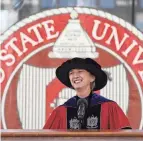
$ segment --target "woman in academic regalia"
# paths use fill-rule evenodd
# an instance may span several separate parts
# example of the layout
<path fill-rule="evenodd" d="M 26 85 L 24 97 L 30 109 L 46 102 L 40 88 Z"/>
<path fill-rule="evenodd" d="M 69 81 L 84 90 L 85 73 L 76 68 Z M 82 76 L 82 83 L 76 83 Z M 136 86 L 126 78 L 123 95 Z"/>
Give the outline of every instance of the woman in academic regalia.
<path fill-rule="evenodd" d="M 107 83 L 108 79 L 107 73 L 101 69 L 101 66 L 95 61 L 89 58 L 75 58 L 68 60 L 56 69 L 56 75 L 59 80 L 65 85 L 70 88 L 75 90 L 77 95 L 73 97 L 68 100 L 62 105 L 59 106 L 55 109 L 53 111 L 46 123 L 44 127 L 44 129 L 131 129 L 128 119 L 122 110 L 118 105 L 117 103 L 111 100 L 106 98 L 99 95 L 94 92 L 95 91 L 102 89 Z"/>

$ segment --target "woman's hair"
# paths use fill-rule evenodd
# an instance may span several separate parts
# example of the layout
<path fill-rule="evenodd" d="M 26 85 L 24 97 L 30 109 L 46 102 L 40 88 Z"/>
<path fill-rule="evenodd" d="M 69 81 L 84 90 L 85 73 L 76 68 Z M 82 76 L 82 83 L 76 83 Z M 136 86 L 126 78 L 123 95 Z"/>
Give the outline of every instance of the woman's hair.
<path fill-rule="evenodd" d="M 95 87 L 96 83 L 95 85 L 95 81 L 91 82 L 91 91 L 93 91 Z"/>

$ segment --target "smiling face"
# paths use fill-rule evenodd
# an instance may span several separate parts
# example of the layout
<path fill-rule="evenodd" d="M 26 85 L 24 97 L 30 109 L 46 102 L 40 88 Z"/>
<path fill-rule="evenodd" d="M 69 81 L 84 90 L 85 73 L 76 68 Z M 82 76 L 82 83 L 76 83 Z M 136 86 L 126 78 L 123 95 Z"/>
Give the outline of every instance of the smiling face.
<path fill-rule="evenodd" d="M 72 69 L 69 73 L 69 78 L 72 86 L 75 90 L 82 89 L 88 89 L 88 87 L 91 91 L 91 81 L 92 83 L 95 79 L 95 76 L 94 76 L 90 73 L 87 71 L 83 69 Z"/>

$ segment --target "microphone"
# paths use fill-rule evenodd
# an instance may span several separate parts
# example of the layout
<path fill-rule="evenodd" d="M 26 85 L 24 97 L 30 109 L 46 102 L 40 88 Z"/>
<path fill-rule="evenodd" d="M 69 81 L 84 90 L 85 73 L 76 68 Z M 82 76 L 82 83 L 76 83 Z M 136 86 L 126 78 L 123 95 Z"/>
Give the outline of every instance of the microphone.
<path fill-rule="evenodd" d="M 78 110 L 77 113 L 78 119 L 82 121 L 85 115 L 86 110 L 88 106 L 88 101 L 86 99 L 82 98 L 78 100 L 77 103 Z"/>

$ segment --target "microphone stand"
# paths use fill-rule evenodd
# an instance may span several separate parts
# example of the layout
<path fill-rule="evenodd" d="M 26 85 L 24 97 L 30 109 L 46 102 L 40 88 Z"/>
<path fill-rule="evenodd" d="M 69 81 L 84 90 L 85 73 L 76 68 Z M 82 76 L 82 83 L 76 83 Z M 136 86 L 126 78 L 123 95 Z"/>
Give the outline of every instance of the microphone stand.
<path fill-rule="evenodd" d="M 82 129 L 84 126 L 84 119 L 79 119 L 79 129 Z"/>
<path fill-rule="evenodd" d="M 77 115 L 79 120 L 79 129 L 84 129 L 84 118 L 86 114 L 86 110 L 88 103 L 86 99 L 79 99 L 77 103 L 78 107 Z"/>

